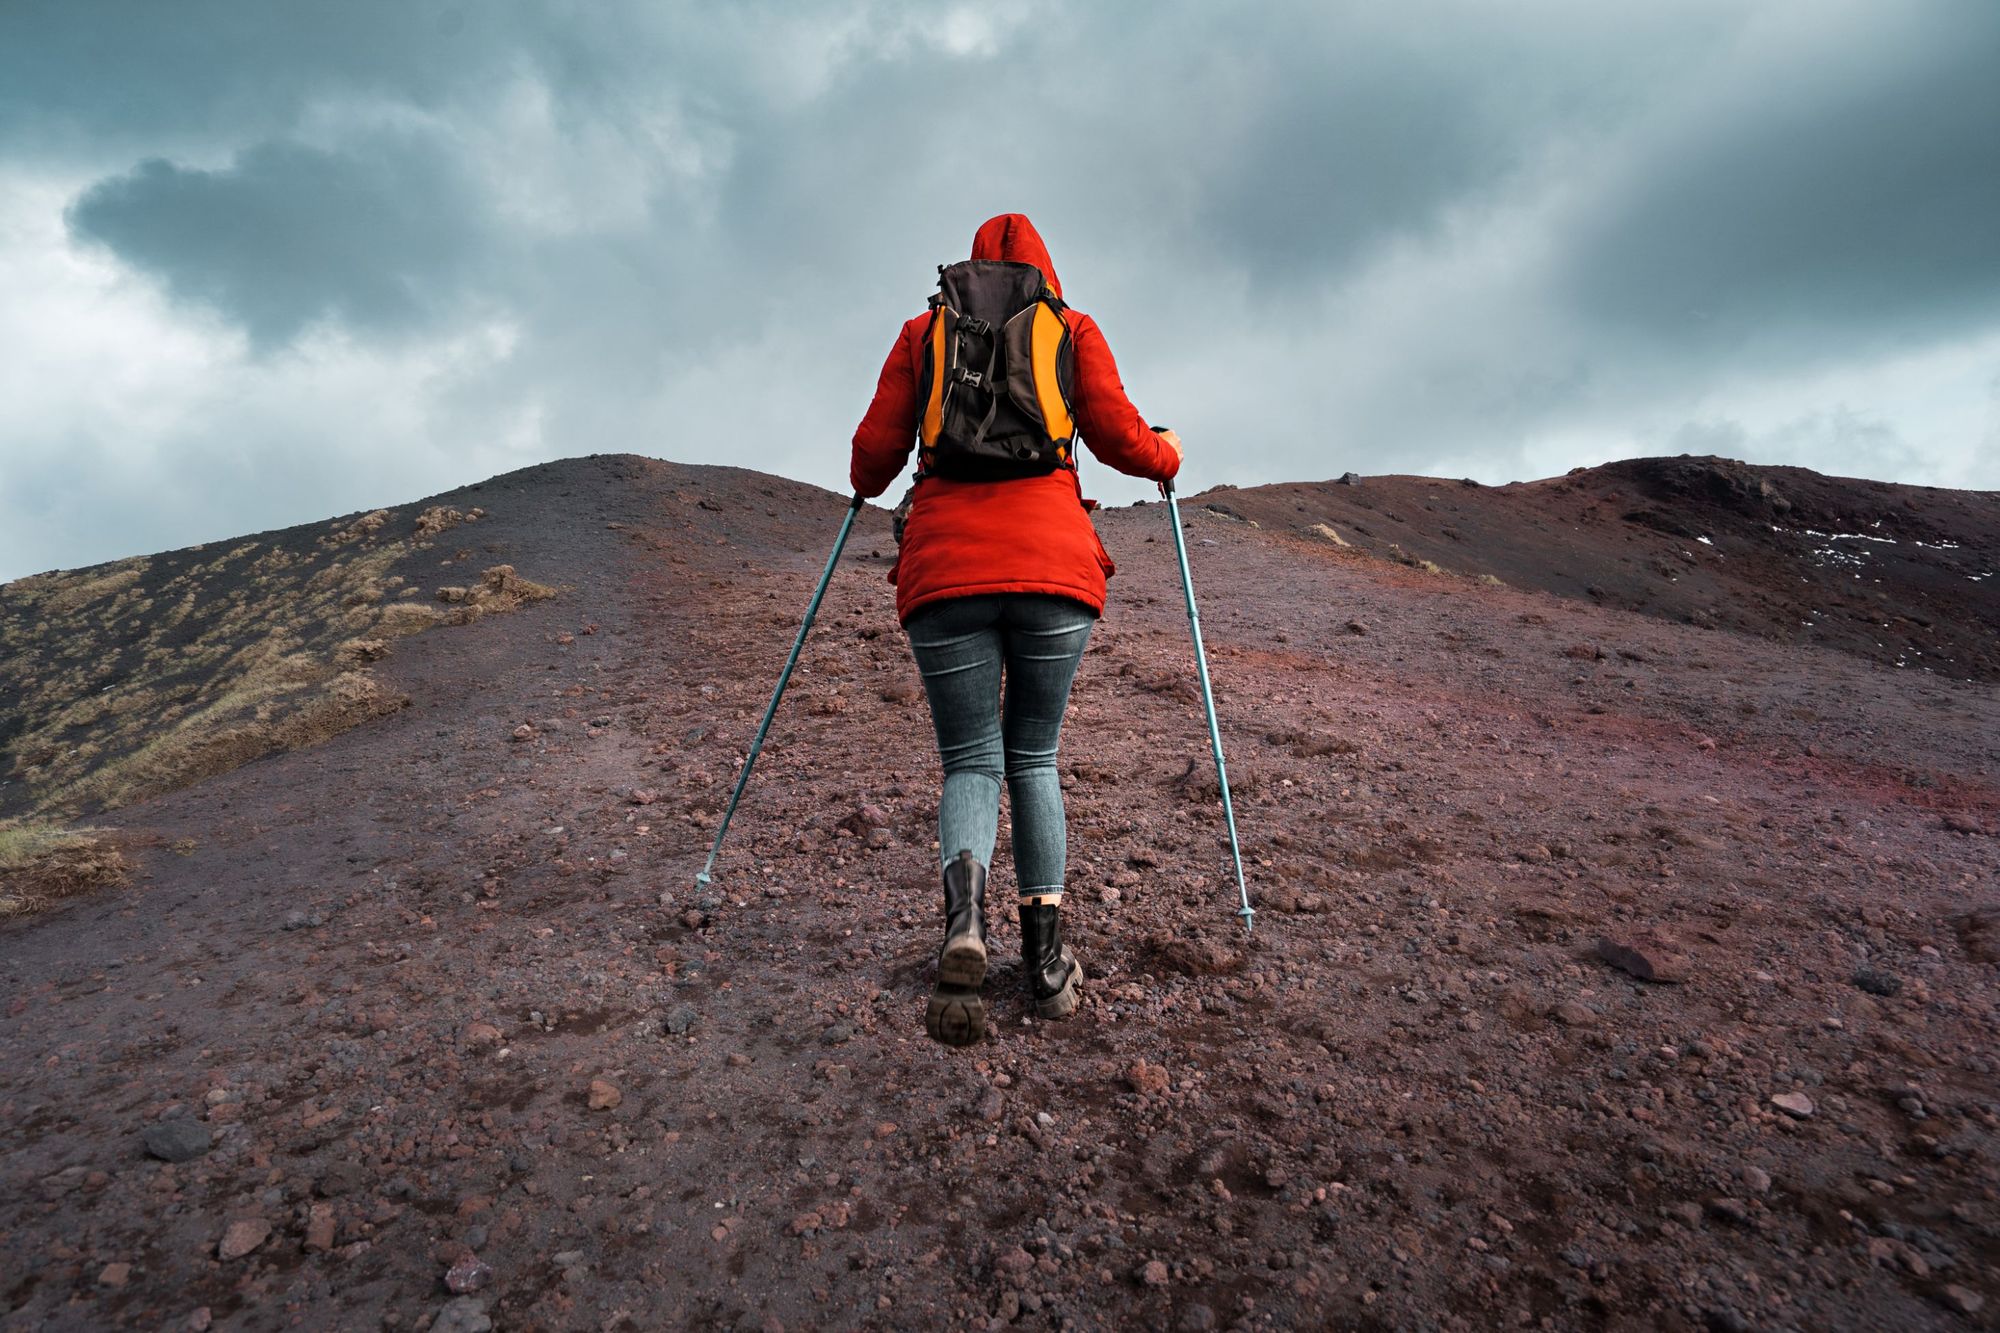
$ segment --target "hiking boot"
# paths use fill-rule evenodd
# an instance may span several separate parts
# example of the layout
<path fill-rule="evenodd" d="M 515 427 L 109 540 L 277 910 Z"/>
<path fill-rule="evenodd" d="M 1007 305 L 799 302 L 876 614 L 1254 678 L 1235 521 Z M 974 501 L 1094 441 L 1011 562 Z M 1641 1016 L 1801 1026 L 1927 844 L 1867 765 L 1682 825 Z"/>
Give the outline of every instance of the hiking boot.
<path fill-rule="evenodd" d="M 985 1007 L 979 989 L 985 978 L 987 963 L 984 910 L 985 868 L 970 851 L 963 851 L 943 868 L 946 925 L 944 942 L 939 953 L 937 982 L 926 1009 L 926 1032 L 932 1039 L 951 1046 L 966 1046 L 978 1040 L 985 1032 Z"/>
<path fill-rule="evenodd" d="M 1023 895 L 1020 911 L 1024 977 L 1030 999 L 1038 1015 L 1045 1019 L 1062 1019 L 1074 1012 L 1078 1003 L 1077 989 L 1083 973 L 1080 964 L 1060 936 L 1060 891 Z"/>

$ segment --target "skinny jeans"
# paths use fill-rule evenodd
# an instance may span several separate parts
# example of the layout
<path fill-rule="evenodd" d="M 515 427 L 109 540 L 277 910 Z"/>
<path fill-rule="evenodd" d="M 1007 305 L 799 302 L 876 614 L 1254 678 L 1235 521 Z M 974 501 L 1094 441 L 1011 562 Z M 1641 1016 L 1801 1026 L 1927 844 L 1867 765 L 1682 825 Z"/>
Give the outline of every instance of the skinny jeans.
<path fill-rule="evenodd" d="M 939 854 L 945 864 L 967 849 L 990 868 L 997 837 L 999 796 L 1003 777 L 1010 796 L 1013 860 L 1019 893 L 1061 893 L 1066 859 L 1065 815 L 1055 757 L 1070 690 L 1096 613 L 1089 606 L 1064 597 L 1038 594 L 997 594 L 948 599 L 917 610 L 905 626 L 927 694 L 944 772 L 938 815 Z"/>

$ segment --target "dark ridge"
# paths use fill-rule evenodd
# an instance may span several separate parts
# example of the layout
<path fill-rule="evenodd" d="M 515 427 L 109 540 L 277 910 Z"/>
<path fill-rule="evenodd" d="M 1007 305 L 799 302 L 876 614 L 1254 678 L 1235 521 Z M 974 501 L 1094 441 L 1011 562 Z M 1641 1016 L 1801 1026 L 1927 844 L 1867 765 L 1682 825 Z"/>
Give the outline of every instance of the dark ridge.
<path fill-rule="evenodd" d="M 1803 468 L 1754 465 L 1709 455 L 1625 460 L 1542 480 L 1486 488 L 1416 476 L 1375 476 L 1335 482 L 1279 484 L 1231 492 L 1232 509 L 1265 525 L 1322 540 L 1313 527 L 1323 523 L 1359 550 L 1705 627 L 1723 628 L 1781 642 L 1827 646 L 1886 665 L 1966 680 L 2000 680 L 2000 493 L 1951 490 L 1827 476 Z"/>

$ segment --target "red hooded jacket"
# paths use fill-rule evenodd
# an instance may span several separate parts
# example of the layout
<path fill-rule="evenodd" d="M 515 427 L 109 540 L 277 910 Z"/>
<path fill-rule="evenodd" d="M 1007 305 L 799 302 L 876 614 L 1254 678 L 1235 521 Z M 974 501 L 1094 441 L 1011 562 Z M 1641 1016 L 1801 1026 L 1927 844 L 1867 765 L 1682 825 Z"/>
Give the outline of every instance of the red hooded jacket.
<path fill-rule="evenodd" d="M 1115 571 L 1082 504 L 1080 480 L 1072 469 L 1041 476 L 984 483 L 928 477 L 918 482 L 898 561 L 888 577 L 897 587 L 897 615 L 904 623 L 919 607 L 949 598 L 998 593 L 1043 593 L 1073 598 L 1102 614 L 1107 576 Z M 1180 459 L 1151 429 L 1127 399 L 1111 351 L 1093 319 L 1072 308 L 1064 310 L 1074 348 L 1074 412 L 1083 440 L 1097 458 L 1123 473 L 1158 481 L 1174 477 Z M 906 322 L 881 372 L 873 400 L 853 437 L 851 479 L 854 491 L 868 498 L 880 495 L 902 471 L 917 441 L 924 340 L 930 317 L 927 312 Z M 971 259 L 1034 263 L 1058 295 L 1062 291 L 1045 246 L 1027 217 L 1008 213 L 988 220 L 976 231 Z"/>

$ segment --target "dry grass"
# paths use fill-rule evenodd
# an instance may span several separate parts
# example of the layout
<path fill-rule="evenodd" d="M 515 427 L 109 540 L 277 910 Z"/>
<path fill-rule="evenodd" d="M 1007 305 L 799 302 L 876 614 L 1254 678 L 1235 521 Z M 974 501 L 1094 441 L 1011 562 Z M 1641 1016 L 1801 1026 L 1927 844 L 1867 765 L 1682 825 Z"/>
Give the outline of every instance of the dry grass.
<path fill-rule="evenodd" d="M 127 874 L 126 862 L 118 849 L 102 839 L 99 829 L 63 828 L 47 824 L 8 821 L 0 824 L 0 919 L 40 910 L 59 900 L 86 890 L 123 883 Z"/>
<path fill-rule="evenodd" d="M 87 575 L 65 578 L 55 575 L 38 576 L 52 581 L 44 607 L 45 613 L 53 615 L 65 615 L 122 592 L 136 584 L 146 569 L 146 560 L 130 560 L 109 566 Z"/>
<path fill-rule="evenodd" d="M 19 816 L 73 818 L 172 790 L 268 754 L 308 746 L 408 702 L 379 683 L 371 670 L 402 636 L 506 612 L 556 593 L 505 565 L 490 566 L 450 605 L 429 601 L 398 565 L 430 563 L 416 556 L 441 532 L 485 517 L 434 506 L 412 520 L 382 509 L 314 531 L 295 531 L 233 544 L 225 551 L 196 548 L 79 571 L 58 571 L 0 585 L 0 696 L 18 702 L 11 734 L 0 726 L 0 769 L 16 782 L 2 811 Z"/>

